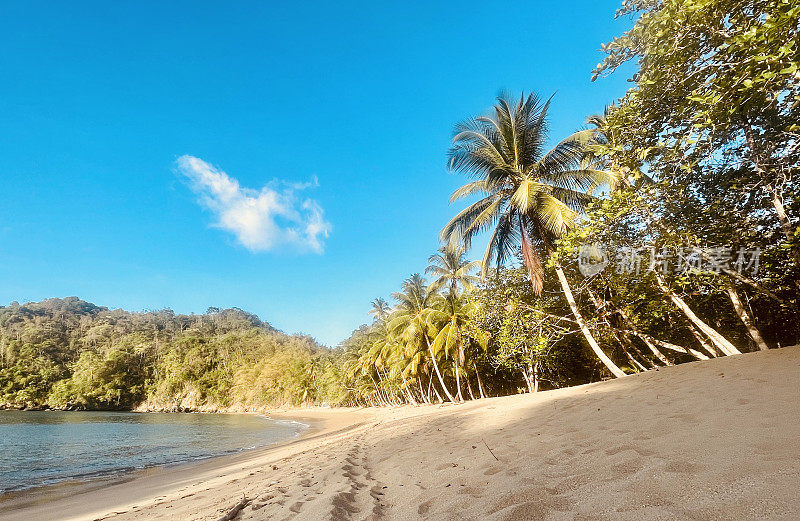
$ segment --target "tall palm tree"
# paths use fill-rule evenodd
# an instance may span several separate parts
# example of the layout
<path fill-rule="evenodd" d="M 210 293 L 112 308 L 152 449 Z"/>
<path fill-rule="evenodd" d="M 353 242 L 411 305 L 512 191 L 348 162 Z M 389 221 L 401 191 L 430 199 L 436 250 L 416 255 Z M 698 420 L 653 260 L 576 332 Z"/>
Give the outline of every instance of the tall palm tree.
<path fill-rule="evenodd" d="M 470 310 L 473 306 L 462 293 L 460 296 L 457 292 L 452 291 L 445 296 L 440 298 L 436 306 L 430 309 L 426 318 L 427 322 L 435 332 L 432 348 L 433 353 L 437 355 L 441 352 L 453 359 L 455 372 L 457 391 L 457 397 L 459 401 L 463 400 L 461 388 L 460 376 L 462 372 L 467 377 L 465 370 L 466 362 L 466 355 L 464 347 L 464 341 L 463 328 L 468 319 Z"/>
<path fill-rule="evenodd" d="M 445 383 L 437 361 L 437 357 L 432 348 L 429 336 L 431 328 L 426 320 L 429 311 L 433 306 L 437 296 L 436 292 L 429 289 L 424 278 L 418 274 L 414 274 L 402 284 L 400 292 L 395 292 L 393 296 L 398 302 L 396 309 L 389 318 L 387 328 L 392 335 L 405 345 L 408 351 L 418 351 L 423 346 L 427 350 L 438 379 L 443 390 L 451 402 L 455 400 Z"/>
<path fill-rule="evenodd" d="M 592 168 L 584 163 L 586 147 L 592 143 L 595 131 L 590 129 L 574 133 L 549 150 L 544 149 L 548 134 L 547 116 L 550 100 L 543 102 L 535 94 L 523 95 L 516 102 L 506 95 L 500 95 L 491 115 L 469 119 L 457 126 L 449 154 L 449 168 L 454 171 L 462 171 L 475 179 L 455 191 L 450 198 L 451 202 L 475 194 L 481 194 L 481 198 L 457 214 L 441 231 L 442 240 L 461 240 L 468 249 L 473 238 L 482 231 L 493 229 L 481 263 L 481 275 L 485 276 L 492 262 L 502 266 L 514 252 L 521 248 L 525 265 L 535 292 L 541 295 L 544 272 L 542 259 L 554 250 L 554 241 L 575 225 L 575 220 L 593 198 L 592 191 L 598 186 L 614 181 L 608 172 Z M 567 300 L 583 334 L 593 351 L 615 376 L 624 376 L 624 372 L 604 353 L 594 338 L 578 308 L 562 268 L 557 263 L 555 269 Z"/>
<path fill-rule="evenodd" d="M 428 260 L 429 264 L 424 273 L 436 277 L 431 284 L 431 289 L 440 289 L 448 286 L 450 293 L 455 294 L 459 287 L 471 291 L 480 278 L 471 273 L 480 265 L 479 261 L 466 261 L 466 248 L 456 243 L 448 242 L 438 250 L 436 254 L 430 256 Z"/>
<path fill-rule="evenodd" d="M 391 310 L 389 305 L 384 299 L 379 297 L 375 299 L 370 303 L 372 307 L 368 313 L 373 316 L 374 321 L 384 321 L 389 314 Z"/>

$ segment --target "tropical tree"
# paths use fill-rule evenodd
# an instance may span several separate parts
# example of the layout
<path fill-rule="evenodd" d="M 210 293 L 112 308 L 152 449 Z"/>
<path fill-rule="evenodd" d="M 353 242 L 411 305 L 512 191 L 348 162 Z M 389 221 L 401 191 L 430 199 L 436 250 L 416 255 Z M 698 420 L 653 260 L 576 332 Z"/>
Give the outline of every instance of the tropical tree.
<path fill-rule="evenodd" d="M 540 295 L 543 286 L 544 268 L 542 259 L 553 253 L 555 241 L 575 225 L 575 220 L 593 198 L 592 192 L 599 186 L 613 183 L 613 178 L 607 171 L 593 168 L 585 162 L 587 146 L 593 142 L 595 131 L 590 129 L 579 131 L 567 137 L 550 150 L 544 149 L 548 136 L 548 112 L 550 100 L 543 102 L 534 93 L 515 101 L 505 94 L 499 97 L 491 115 L 473 118 L 457 125 L 449 155 L 449 169 L 463 172 L 475 179 L 455 191 L 450 198 L 451 202 L 478 193 L 482 197 L 457 214 L 441 231 L 442 241 L 459 240 L 468 248 L 476 235 L 484 231 L 492 230 L 481 264 L 481 275 L 485 277 L 492 262 L 501 267 L 517 251 L 521 251 L 534 291 Z M 554 267 L 565 296 L 583 334 L 594 353 L 616 377 L 626 375 L 603 351 L 593 336 L 578 307 L 564 272 L 556 259 Z"/>
<path fill-rule="evenodd" d="M 429 287 L 437 290 L 445 287 L 449 288 L 450 293 L 457 293 L 459 286 L 465 290 L 472 290 L 481 278 L 471 273 L 480 265 L 480 261 L 467 261 L 466 256 L 466 248 L 456 243 L 448 242 L 438 250 L 436 254 L 430 256 L 428 260 L 429 264 L 425 272 L 435 278 Z"/>
<path fill-rule="evenodd" d="M 456 401 L 446 385 L 430 340 L 431 327 L 427 321 L 427 317 L 434 304 L 438 294 L 428 287 L 424 278 L 418 272 L 405 280 L 401 287 L 401 291 L 392 295 L 398 303 L 396 309 L 389 318 L 387 329 L 402 344 L 411 351 L 417 351 L 423 346 L 428 353 L 438 379 L 443 391 L 450 401 Z"/>
<path fill-rule="evenodd" d="M 468 341 L 463 332 L 464 326 L 469 318 L 470 311 L 473 306 L 463 295 L 451 290 L 446 296 L 440 297 L 435 306 L 428 311 L 426 321 L 435 334 L 431 349 L 434 356 L 443 353 L 452 359 L 455 373 L 458 400 L 463 401 L 461 385 L 461 374 L 467 378 L 465 369 L 466 365 L 465 342 Z"/>
<path fill-rule="evenodd" d="M 375 298 L 371 303 L 371 308 L 368 314 L 372 315 L 375 321 L 381 321 L 385 320 L 390 313 L 391 309 L 388 303 L 382 298 Z"/>
<path fill-rule="evenodd" d="M 619 219 L 622 211 L 629 215 L 640 213 L 638 226 L 631 228 L 645 235 L 647 240 L 660 242 L 663 248 L 665 241 L 675 243 L 676 248 L 683 244 L 698 243 L 697 233 L 703 233 L 705 241 L 714 236 L 718 237 L 721 230 L 723 235 L 727 230 L 714 221 L 703 227 L 705 218 L 691 219 L 691 229 L 681 229 L 669 222 L 670 206 L 679 205 L 682 215 L 697 215 L 697 211 L 692 206 L 705 206 L 705 202 L 698 205 L 692 196 L 687 196 L 684 189 L 677 191 L 680 195 L 675 198 L 675 190 L 669 185 L 658 184 L 659 176 L 657 172 L 646 175 L 639 168 L 632 172 L 628 167 L 626 175 L 619 172 L 620 166 L 611 152 L 618 144 L 619 134 L 608 122 L 609 108 L 604 114 L 589 117 L 587 123 L 597 130 L 595 142 L 587 149 L 596 164 L 615 173 L 616 184 L 615 190 L 629 193 L 616 195 L 614 203 L 617 207 L 614 218 Z M 650 270 L 657 286 L 664 296 L 674 304 L 691 324 L 691 331 L 707 336 L 713 346 L 712 357 L 716 349 L 726 355 L 740 354 L 739 350 L 719 332 L 697 316 L 686 301 L 675 293 L 663 276 L 656 270 Z M 699 247 L 697 252 L 708 260 L 710 255 Z M 746 278 L 736 272 L 726 269 L 740 279 Z M 680 202 L 664 204 L 673 199 L 679 198 Z M 620 208 L 620 203 L 628 203 L 628 208 Z M 732 294 L 731 298 L 734 304 L 737 294 Z M 719 275 L 727 275 L 720 270 Z"/>

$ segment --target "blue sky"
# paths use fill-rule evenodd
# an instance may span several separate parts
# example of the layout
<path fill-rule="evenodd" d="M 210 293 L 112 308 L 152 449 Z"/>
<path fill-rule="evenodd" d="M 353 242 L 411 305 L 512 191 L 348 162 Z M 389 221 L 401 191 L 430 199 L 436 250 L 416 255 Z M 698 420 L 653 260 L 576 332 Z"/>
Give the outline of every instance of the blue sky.
<path fill-rule="evenodd" d="M 305 332 L 333 346 L 367 319 L 370 299 L 389 296 L 410 273 L 423 270 L 428 256 L 438 247 L 437 233 L 458 208 L 448 206 L 448 196 L 464 179 L 446 172 L 445 159 L 454 123 L 487 110 L 500 90 L 556 93 L 551 113 L 554 138 L 578 129 L 585 118 L 623 94 L 628 85 L 622 73 L 591 84 L 590 71 L 602 57 L 599 46 L 627 28 L 631 20 L 614 20 L 617 1 L 570 2 L 345 3 L 187 2 L 3 2 L 0 11 L 0 304 L 75 295 L 103 306 L 133 310 L 171 308 L 181 313 L 202 312 L 209 306 L 244 308 L 286 332 Z"/>

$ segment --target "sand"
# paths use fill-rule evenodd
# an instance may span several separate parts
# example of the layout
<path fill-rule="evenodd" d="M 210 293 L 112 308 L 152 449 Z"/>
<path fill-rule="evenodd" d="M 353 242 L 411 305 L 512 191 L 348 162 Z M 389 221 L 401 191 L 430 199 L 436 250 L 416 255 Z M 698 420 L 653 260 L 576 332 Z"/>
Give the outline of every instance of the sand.
<path fill-rule="evenodd" d="M 535 394 L 489 399 L 457 405 L 380 409 L 296 411 L 285 416 L 312 422 L 316 430 L 289 444 L 192 467 L 166 469 L 121 483 L 0 512 L 0 519 L 217 520 L 245 497 L 250 500 L 235 519 L 362 520 L 372 519 L 497 520 L 729 520 L 800 520 L 800 348 L 795 347 L 685 364 L 615 380 Z"/>

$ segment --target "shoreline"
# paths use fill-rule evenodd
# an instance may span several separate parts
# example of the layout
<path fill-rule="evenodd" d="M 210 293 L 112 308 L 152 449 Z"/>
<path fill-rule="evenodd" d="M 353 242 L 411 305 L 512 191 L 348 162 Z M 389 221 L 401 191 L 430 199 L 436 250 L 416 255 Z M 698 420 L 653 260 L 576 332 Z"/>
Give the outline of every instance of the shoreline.
<path fill-rule="evenodd" d="M 200 459 L 155 465 L 139 469 L 121 470 L 113 474 L 85 479 L 75 478 L 7 492 L 0 495 L 0 520 L 16 519 L 28 510 L 37 512 L 35 519 L 81 519 L 96 518 L 106 512 L 126 506 L 119 503 L 117 493 L 123 490 L 129 505 L 146 502 L 153 497 L 152 490 L 168 490 L 189 480 L 195 475 L 203 475 L 232 470 L 256 460 L 260 461 L 308 439 L 345 431 L 348 427 L 347 422 L 339 419 L 340 414 L 352 414 L 365 409 L 343 408 L 329 409 L 320 407 L 261 411 L 222 411 L 218 412 L 200 411 L 184 412 L 180 414 L 249 414 L 263 416 L 269 420 L 292 422 L 306 426 L 298 435 L 266 446 L 244 449 L 234 453 L 215 455 Z M 140 414 L 159 414 L 161 411 L 90 411 L 95 412 L 128 412 Z M 103 496 L 111 496 L 111 501 L 99 501 L 96 492 L 104 492 Z M 96 504 L 91 511 L 86 511 L 84 499 Z"/>
<path fill-rule="evenodd" d="M 299 421 L 312 425 L 301 437 L 278 446 L 245 452 L 178 469 L 170 469 L 44 503 L 0 511 L 0 519 L 143 521 L 152 519 L 217 520 L 247 499 L 236 520 L 297 519 L 440 519 L 444 520 L 485 519 L 489 521 L 591 519 L 651 521 L 666 519 L 729 520 L 800 519 L 800 504 L 795 485 L 800 479 L 800 400 L 796 397 L 800 371 L 800 347 L 789 347 L 667 367 L 618 379 L 536 393 L 484 399 L 456 405 L 357 409 L 312 409 L 272 412 L 271 418 Z"/>
<path fill-rule="evenodd" d="M 44 499 L 51 499 L 63 496 L 62 490 L 76 491 L 93 490 L 107 485 L 126 482 L 142 475 L 169 468 L 190 467 L 211 461 L 275 447 L 300 439 L 309 432 L 313 431 L 315 427 L 309 424 L 289 419 L 273 418 L 266 414 L 253 412 L 220 412 L 216 413 L 206 412 L 164 413 L 153 411 L 138 411 L 103 410 L 79 411 L 73 410 L 63 411 L 56 409 L 36 409 L 24 410 L 14 409 L 20 412 L 69 412 L 159 414 L 241 414 L 260 416 L 275 423 L 290 423 L 298 426 L 298 431 L 291 437 L 262 445 L 248 447 L 179 460 L 134 467 L 124 467 L 59 478 L 52 478 L 52 481 L 0 491 L 0 515 L 6 504 L 13 504 L 21 502 L 24 496 L 35 496 Z"/>

